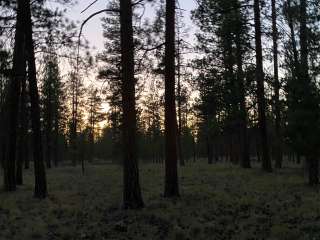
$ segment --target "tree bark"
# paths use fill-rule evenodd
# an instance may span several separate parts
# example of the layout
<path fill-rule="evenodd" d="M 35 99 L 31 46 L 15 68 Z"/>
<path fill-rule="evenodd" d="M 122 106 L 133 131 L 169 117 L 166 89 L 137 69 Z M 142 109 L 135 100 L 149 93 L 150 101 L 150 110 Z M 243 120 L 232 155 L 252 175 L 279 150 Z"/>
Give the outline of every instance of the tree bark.
<path fill-rule="evenodd" d="M 34 196 L 37 198 L 45 198 L 47 195 L 47 190 L 46 175 L 44 163 L 43 158 L 43 152 L 41 138 L 40 116 L 39 97 L 37 83 L 36 68 L 34 48 L 31 12 L 30 0 L 26 0 L 27 4 L 26 9 L 26 26 L 25 30 L 26 42 L 26 47 L 28 68 L 29 91 L 31 103 L 31 116 L 33 139 L 33 150 L 35 182 Z"/>
<path fill-rule="evenodd" d="M 25 77 L 25 39 L 24 35 L 25 21 L 25 7 L 26 5 L 24 0 L 19 0 L 17 3 L 17 18 L 16 22 L 15 43 L 13 57 L 12 77 L 10 79 L 7 96 L 6 97 L 5 107 L 7 114 L 5 121 L 6 130 L 6 135 L 4 167 L 4 191 L 15 191 L 16 189 L 15 163 L 16 159 L 17 130 L 18 120 L 19 97 L 20 93 L 21 83 Z"/>
<path fill-rule="evenodd" d="M 16 177 L 16 181 L 17 185 L 22 185 L 23 183 L 23 163 L 28 160 L 27 150 L 26 150 L 28 146 L 27 135 L 28 135 L 27 130 L 28 125 L 27 123 L 28 119 L 27 116 L 26 101 L 27 103 L 26 94 L 26 74 L 25 72 L 25 77 L 22 81 L 21 85 L 20 106 L 20 113 L 19 120 L 20 118 L 19 131 L 19 139 L 17 152 L 18 152 L 17 160 Z M 25 66 L 26 68 L 26 63 Z"/>
<path fill-rule="evenodd" d="M 178 62 L 177 66 L 178 70 L 178 75 L 177 77 L 178 81 L 177 85 L 178 97 L 178 140 L 178 151 L 180 166 L 185 166 L 184 155 L 183 157 L 182 140 L 182 121 L 181 96 L 181 74 L 180 69 L 181 65 L 180 60 L 180 50 L 179 48 L 180 44 L 178 44 L 178 52 L 177 56 Z"/>
<path fill-rule="evenodd" d="M 177 165 L 177 121 L 176 117 L 175 94 L 175 6 L 175 0 L 166 0 L 166 22 L 165 45 L 165 187 L 164 196 L 170 198 L 179 196 L 178 176 Z"/>
<path fill-rule="evenodd" d="M 121 56 L 122 78 L 122 96 L 123 118 L 123 145 L 124 149 L 123 168 L 124 169 L 123 176 L 123 182 L 124 186 L 123 191 L 123 207 L 126 209 L 135 209 L 144 207 L 144 203 L 142 198 L 139 180 L 139 174 L 137 154 L 136 137 L 136 113 L 135 90 L 134 63 L 134 45 L 132 19 L 132 4 L 131 0 L 120 0 L 120 13 L 121 35 Z"/>
<path fill-rule="evenodd" d="M 244 82 L 243 65 L 243 56 L 242 49 L 241 45 L 240 32 L 238 32 L 236 38 L 237 71 L 237 78 L 239 86 L 239 90 L 240 114 L 240 131 L 241 153 L 241 167 L 246 168 L 251 168 L 251 165 L 249 153 L 249 148 L 248 139 L 247 126 L 248 122 L 247 117 L 247 112 L 245 94 L 245 86 Z"/>
<path fill-rule="evenodd" d="M 309 73 L 309 66 L 308 61 L 309 53 L 308 42 L 307 11 L 307 0 L 300 0 L 300 42 L 301 52 L 300 77 L 301 77 L 300 81 L 304 81 L 305 95 L 303 101 L 305 102 L 304 111 L 308 111 L 308 119 L 309 125 L 315 126 L 314 130 L 315 132 L 318 122 L 318 114 L 312 111 L 318 110 L 318 106 L 314 106 L 316 103 L 315 97 L 314 99 L 313 94 L 311 79 Z M 318 149 L 313 149 L 318 147 L 319 144 L 315 144 L 314 136 L 306 136 L 311 140 L 307 143 L 314 147 L 311 149 L 307 148 L 306 152 L 309 169 L 309 185 L 315 185 L 319 184 L 319 170 L 318 153 Z M 313 135 L 312 131 L 307 134 Z"/>
<path fill-rule="evenodd" d="M 260 134 L 261 141 L 262 159 L 262 169 L 267 172 L 271 172 L 272 170 L 271 160 L 269 154 L 269 149 L 267 135 L 266 110 L 265 98 L 264 83 L 263 57 L 262 51 L 261 34 L 261 30 L 260 7 L 260 0 L 254 0 L 254 12 L 255 32 L 256 54 L 256 75 L 257 89 L 258 111 L 258 115 Z"/>
<path fill-rule="evenodd" d="M 276 4 L 276 0 L 271 0 L 272 10 L 272 29 L 273 47 L 273 51 L 274 73 L 274 84 L 275 116 L 275 141 L 276 139 L 275 148 L 275 154 L 276 168 L 281 168 L 283 159 L 282 146 L 281 122 L 280 103 L 279 95 L 280 87 L 279 76 L 278 55 L 278 38 L 277 17 Z"/>

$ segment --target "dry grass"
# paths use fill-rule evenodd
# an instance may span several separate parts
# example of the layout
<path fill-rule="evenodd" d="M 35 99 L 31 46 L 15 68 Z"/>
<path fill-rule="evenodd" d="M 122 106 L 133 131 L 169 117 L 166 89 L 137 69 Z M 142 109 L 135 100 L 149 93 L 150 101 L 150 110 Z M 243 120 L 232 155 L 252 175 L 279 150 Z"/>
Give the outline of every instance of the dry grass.
<path fill-rule="evenodd" d="M 49 170 L 48 179 L 50 196 L 45 200 L 40 201 L 32 198 L 32 172 L 26 172 L 25 180 L 26 184 L 18 189 L 15 193 L 0 193 L 0 240 L 10 240 L 49 239 L 55 240 L 104 239 L 134 239 L 138 240 L 175 239 L 282 239 L 320 239 L 320 198 L 319 189 L 310 188 L 305 185 L 300 169 L 286 169 L 269 174 L 262 173 L 259 169 L 243 170 L 236 167 L 224 165 L 216 165 L 210 166 L 199 163 L 190 165 L 180 169 L 181 199 L 175 200 L 167 200 L 162 197 L 163 185 L 163 167 L 158 165 L 144 165 L 141 169 L 141 179 L 146 208 L 139 211 L 124 211 L 120 209 L 121 201 L 121 167 L 113 165 L 103 165 L 89 166 L 86 175 L 82 177 L 80 168 L 67 167 Z"/>

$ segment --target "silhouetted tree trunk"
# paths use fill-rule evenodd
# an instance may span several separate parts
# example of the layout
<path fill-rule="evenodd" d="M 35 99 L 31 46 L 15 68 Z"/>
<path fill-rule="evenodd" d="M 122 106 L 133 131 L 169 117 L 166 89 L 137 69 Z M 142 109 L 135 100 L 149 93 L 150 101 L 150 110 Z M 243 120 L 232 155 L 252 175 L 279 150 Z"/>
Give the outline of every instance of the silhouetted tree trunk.
<path fill-rule="evenodd" d="M 249 153 L 248 136 L 247 129 L 247 112 L 245 96 L 245 86 L 244 82 L 243 65 L 243 53 L 241 45 L 240 33 L 237 33 L 236 39 L 236 43 L 237 73 L 237 81 L 239 85 L 240 109 L 240 128 L 241 160 L 241 166 L 244 168 L 251 168 L 250 158 Z"/>
<path fill-rule="evenodd" d="M 40 116 L 39 97 L 37 83 L 36 68 L 34 48 L 33 35 L 31 13 L 30 0 L 26 0 L 27 4 L 26 9 L 26 25 L 25 29 L 26 43 L 26 48 L 28 67 L 29 92 L 30 96 L 31 106 L 31 116 L 33 139 L 33 155 L 34 165 L 35 183 L 34 196 L 37 198 L 45 198 L 47 195 L 47 188 L 45 168 L 43 158 L 43 154 L 41 138 Z"/>
<path fill-rule="evenodd" d="M 196 161 L 196 157 L 197 159 L 196 154 L 196 145 L 195 136 L 192 137 L 193 143 L 193 161 L 195 164 Z"/>
<path fill-rule="evenodd" d="M 16 189 L 15 163 L 16 159 L 17 130 L 18 121 L 19 99 L 21 83 L 25 77 L 25 37 L 24 39 L 25 19 L 26 15 L 25 8 L 26 5 L 24 0 L 17 0 L 17 16 L 16 25 L 14 50 L 13 55 L 13 59 L 12 76 L 9 83 L 8 88 L 5 105 L 6 113 L 7 115 L 5 119 L 6 143 L 5 151 L 4 168 L 4 187 L 5 191 L 15 191 Z"/>
<path fill-rule="evenodd" d="M 29 134 L 27 134 L 26 139 L 27 139 L 25 153 L 26 155 L 24 165 L 24 169 L 29 169 L 30 167 L 30 162 L 29 147 L 29 141 L 28 143 L 29 138 Z M 27 127 L 28 128 L 29 126 L 29 122 L 28 120 Z"/>
<path fill-rule="evenodd" d="M 299 164 L 301 164 L 301 155 L 299 154 L 297 154 L 297 164 L 301 165 Z"/>
<path fill-rule="evenodd" d="M 308 163 L 309 179 L 309 185 L 313 186 L 314 185 L 318 185 L 319 183 L 319 163 L 318 159 L 316 155 L 308 155 L 306 159 L 307 163 Z"/>
<path fill-rule="evenodd" d="M 19 128 L 18 147 L 17 151 L 18 153 L 17 160 L 16 177 L 16 181 L 17 185 L 22 185 L 23 183 L 23 172 L 22 174 L 23 167 L 23 163 L 27 160 L 28 156 L 26 151 L 28 142 L 27 141 L 27 134 L 28 136 L 27 129 L 28 126 L 27 121 L 28 121 L 27 114 L 26 103 L 27 105 L 26 92 L 26 74 L 25 72 L 25 77 L 22 81 L 21 85 L 20 106 L 20 115 L 19 117 L 20 121 Z M 26 63 L 25 66 L 26 68 Z"/>
<path fill-rule="evenodd" d="M 134 63 L 134 45 L 132 19 L 132 5 L 131 0 L 120 0 L 120 13 L 121 35 L 121 56 L 122 78 L 122 96 L 123 118 L 123 143 L 124 151 L 123 166 L 124 170 L 123 177 L 123 182 L 124 186 L 123 193 L 123 207 L 126 209 L 131 209 L 142 208 L 144 205 L 141 193 L 139 178 L 139 174 L 137 154 L 136 137 L 136 113 L 135 90 Z"/>
<path fill-rule="evenodd" d="M 49 102 L 46 103 L 46 118 L 45 125 L 46 143 L 46 164 L 47 168 L 51 168 L 51 164 L 52 160 L 51 161 L 52 155 L 52 113 L 52 94 L 51 87 L 49 87 L 48 90 L 48 99 L 45 100 Z"/>
<path fill-rule="evenodd" d="M 178 38 L 177 57 L 177 78 L 178 82 L 177 85 L 178 105 L 178 134 L 177 138 L 178 142 L 178 150 L 179 160 L 180 166 L 184 166 L 185 164 L 182 148 L 182 122 L 181 95 L 181 64 L 180 45 L 180 37 L 178 33 Z"/>
<path fill-rule="evenodd" d="M 293 76 L 293 78 L 298 78 L 299 74 L 299 62 L 297 46 L 295 34 L 294 27 L 294 22 L 291 7 L 291 0 L 289 0 L 287 1 L 288 15 L 288 25 L 290 29 L 290 37 L 292 48 L 294 60 L 294 68 L 292 72 Z"/>
<path fill-rule="evenodd" d="M 262 163 L 262 168 L 264 171 L 271 172 L 272 170 L 271 160 L 269 154 L 269 150 L 267 137 L 266 114 L 264 86 L 264 82 L 263 59 L 262 51 L 261 34 L 261 30 L 260 7 L 260 0 L 254 0 L 254 12 L 255 32 L 256 54 L 256 73 L 257 89 L 258 111 L 258 116 L 260 132 L 261 143 Z"/>
<path fill-rule="evenodd" d="M 58 121 L 59 117 L 57 112 L 58 112 L 56 109 L 56 113 L 54 127 L 54 153 L 53 158 L 55 167 L 59 166 L 58 165 L 59 151 L 59 123 Z"/>
<path fill-rule="evenodd" d="M 208 164 L 213 164 L 213 158 L 212 145 L 210 137 L 211 136 L 207 136 L 206 139 L 207 156 L 208 160 Z"/>
<path fill-rule="evenodd" d="M 175 94 L 175 0 L 166 0 L 166 22 L 165 45 L 165 188 L 164 197 L 178 197 L 179 195 L 178 177 L 177 166 L 177 121 L 176 117 Z"/>
<path fill-rule="evenodd" d="M 272 29 L 273 47 L 273 51 L 274 73 L 274 98 L 275 121 L 275 141 L 276 139 L 275 146 L 275 152 L 276 168 L 281 168 L 282 166 L 283 155 L 282 150 L 282 145 L 281 122 L 280 103 L 279 96 L 280 86 L 279 77 L 278 54 L 278 38 L 277 17 L 276 4 L 276 0 L 271 0 L 272 10 Z"/>
<path fill-rule="evenodd" d="M 305 90 L 305 94 L 304 98 L 305 103 L 305 107 L 304 111 L 310 111 L 307 116 L 311 119 L 307 119 L 310 123 L 310 125 L 314 124 L 315 126 L 318 122 L 310 122 L 319 119 L 313 117 L 318 113 L 311 112 L 316 110 L 319 106 L 315 107 L 313 106 L 317 103 L 313 97 L 312 85 L 309 73 L 309 69 L 308 58 L 309 54 L 308 43 L 307 13 L 307 0 L 300 0 L 300 35 L 301 57 L 300 73 L 301 78 L 300 80 L 305 82 L 304 86 Z M 319 184 L 319 166 L 318 155 L 317 153 L 318 149 L 311 149 L 306 152 L 306 159 L 308 163 L 309 169 L 309 185 L 315 185 Z M 316 141 L 313 136 L 309 136 L 311 143 L 310 141 L 311 146 L 316 147 L 315 143 L 311 141 Z M 313 134 L 310 131 L 309 133 L 311 135 Z M 314 131 L 316 131 L 316 126 L 315 127 Z"/>
<path fill-rule="evenodd" d="M 78 123 L 78 108 L 79 88 L 79 75 L 75 72 L 74 72 L 71 77 L 72 83 L 72 117 L 70 129 L 70 152 L 72 164 L 74 166 L 76 166 L 79 155 L 79 150 Z"/>

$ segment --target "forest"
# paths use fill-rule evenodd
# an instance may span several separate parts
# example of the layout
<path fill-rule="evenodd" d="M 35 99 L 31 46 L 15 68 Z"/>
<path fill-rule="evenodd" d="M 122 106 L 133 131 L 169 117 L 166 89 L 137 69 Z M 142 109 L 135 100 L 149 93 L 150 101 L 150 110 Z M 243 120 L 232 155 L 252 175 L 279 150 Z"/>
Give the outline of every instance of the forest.
<path fill-rule="evenodd" d="M 127 239 L 140 240 L 235 239 L 266 239 L 271 240 L 320 239 L 320 196 L 319 171 L 320 141 L 320 0 L 80 0 L 0 0 L 0 240 L 82 240 Z"/>

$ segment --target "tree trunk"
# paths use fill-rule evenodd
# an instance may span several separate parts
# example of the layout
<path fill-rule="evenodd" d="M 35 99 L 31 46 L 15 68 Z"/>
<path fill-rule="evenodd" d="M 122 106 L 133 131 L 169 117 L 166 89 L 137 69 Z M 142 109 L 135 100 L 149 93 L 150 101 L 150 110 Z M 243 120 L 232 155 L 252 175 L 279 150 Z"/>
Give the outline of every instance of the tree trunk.
<path fill-rule="evenodd" d="M 9 83 L 5 106 L 6 111 L 7 115 L 5 121 L 6 131 L 6 140 L 4 166 L 4 191 L 16 191 L 16 185 L 15 168 L 16 154 L 17 132 L 18 117 L 19 99 L 21 83 L 25 77 L 25 39 L 24 35 L 25 21 L 25 7 L 26 5 L 24 0 L 19 0 L 17 3 L 17 16 L 15 38 L 15 43 L 13 57 L 13 73 Z"/>
<path fill-rule="evenodd" d="M 317 105 L 313 93 L 311 79 L 309 73 L 309 68 L 308 59 L 309 55 L 308 42 L 307 12 L 307 0 L 300 0 L 300 38 L 301 54 L 300 77 L 301 77 L 300 81 L 304 81 L 305 94 L 310 96 L 303 96 L 303 101 L 305 102 L 304 111 L 309 111 L 308 114 L 309 119 L 307 119 L 309 125 L 313 124 L 315 127 L 314 131 L 315 131 L 318 123 L 318 114 L 312 111 L 318 110 L 318 106 L 313 105 Z M 317 185 L 319 182 L 319 173 L 318 150 L 318 144 L 315 144 L 314 136 L 308 136 L 310 140 L 307 144 L 311 144 L 312 149 L 306 150 L 307 160 L 309 167 L 309 185 Z M 307 134 L 313 135 L 311 131 Z"/>
<path fill-rule="evenodd" d="M 166 0 L 166 22 L 165 45 L 165 191 L 164 193 L 165 197 L 178 197 L 179 195 L 178 177 L 177 166 L 177 121 L 176 117 L 175 94 L 175 6 L 175 0 Z"/>
<path fill-rule="evenodd" d="M 196 145 L 195 136 L 192 137 L 193 143 L 193 161 L 195 164 L 196 160 Z"/>
<path fill-rule="evenodd" d="M 298 152 L 297 157 L 297 164 L 300 165 L 301 163 L 301 156 Z"/>
<path fill-rule="evenodd" d="M 248 136 L 247 129 L 247 112 L 245 94 L 245 86 L 244 82 L 243 65 L 243 59 L 242 61 L 243 56 L 242 49 L 241 45 L 240 32 L 238 32 L 236 38 L 236 44 L 237 66 L 237 78 L 239 86 L 239 90 L 240 96 L 239 94 L 240 110 L 240 136 L 241 150 L 241 166 L 244 168 L 251 168 L 250 158 L 249 153 Z"/>
<path fill-rule="evenodd" d="M 276 4 L 276 0 L 271 0 L 272 10 L 272 29 L 273 47 L 273 51 L 274 73 L 274 84 L 275 116 L 275 152 L 276 168 L 281 168 L 283 159 L 282 146 L 281 122 L 280 103 L 279 96 L 280 86 L 279 77 L 278 56 L 278 36 L 277 19 Z"/>
<path fill-rule="evenodd" d="M 26 0 L 27 4 L 26 9 L 26 26 L 25 30 L 26 42 L 26 47 L 28 68 L 29 91 L 31 103 L 31 117 L 33 136 L 33 153 L 35 181 L 35 185 L 34 196 L 37 198 L 45 198 L 47 195 L 47 188 L 45 168 L 43 159 L 43 155 L 41 137 L 40 117 L 39 96 L 37 84 L 36 68 L 35 59 L 32 24 L 30 0 Z"/>
<path fill-rule="evenodd" d="M 297 46 L 295 34 L 294 27 L 294 22 L 293 17 L 291 11 L 291 1 L 289 0 L 287 1 L 288 9 L 288 25 L 290 29 L 290 36 L 293 53 L 294 59 L 294 68 L 292 72 L 293 72 L 293 78 L 298 78 L 299 72 L 299 62 Z"/>
<path fill-rule="evenodd" d="M 21 85 L 20 106 L 20 113 L 19 120 L 20 118 L 19 131 L 19 139 L 17 152 L 18 152 L 17 160 L 16 177 L 16 181 L 17 185 L 22 185 L 23 183 L 23 172 L 22 174 L 23 167 L 23 163 L 28 160 L 27 149 L 26 151 L 28 142 L 27 140 L 28 133 L 27 126 L 28 128 L 27 120 L 28 122 L 26 104 L 27 104 L 26 93 L 26 74 L 25 72 L 25 77 L 22 81 Z M 26 68 L 26 63 L 25 66 Z"/>
<path fill-rule="evenodd" d="M 319 162 L 317 156 L 308 156 L 306 159 L 308 165 L 309 179 L 309 185 L 311 186 L 318 185 L 319 183 Z"/>
<path fill-rule="evenodd" d="M 27 132 L 26 138 L 27 142 L 26 143 L 26 147 L 25 151 L 26 157 L 25 155 L 24 169 L 29 169 L 30 167 L 30 162 L 29 147 L 29 135 Z M 29 122 L 28 120 L 27 129 L 29 126 Z"/>
<path fill-rule="evenodd" d="M 78 136 L 78 131 L 77 133 L 78 127 L 78 86 L 79 78 L 78 74 L 74 73 L 73 73 L 71 77 L 72 77 L 72 120 L 70 132 L 70 141 L 71 157 L 72 165 L 75 166 L 77 165 L 77 159 L 79 156 L 78 143 L 79 145 Z"/>
<path fill-rule="evenodd" d="M 58 165 L 59 151 L 59 117 L 57 113 L 56 112 L 54 127 L 54 160 L 53 158 L 55 167 L 59 166 Z"/>
<path fill-rule="evenodd" d="M 180 60 L 180 39 L 178 39 L 178 51 L 177 58 L 178 62 L 177 66 L 178 70 L 178 77 L 177 75 L 178 81 L 177 85 L 178 99 L 178 151 L 180 166 L 185 166 L 184 155 L 183 157 L 182 146 L 182 118 L 181 99 L 181 74 L 180 70 L 181 65 Z"/>
<path fill-rule="evenodd" d="M 49 90 L 47 106 L 47 116 L 45 128 L 46 136 L 46 162 L 47 168 L 51 168 L 51 164 L 52 160 L 51 161 L 52 155 L 52 102 L 51 95 L 52 97 L 51 91 L 51 87 L 50 85 Z"/>
<path fill-rule="evenodd" d="M 255 32 L 256 54 L 256 75 L 257 89 L 258 111 L 258 116 L 260 132 L 262 156 L 262 168 L 264 171 L 271 172 L 272 170 L 271 160 L 269 154 L 269 149 L 267 137 L 266 109 L 265 99 L 264 82 L 263 58 L 262 52 L 261 33 L 260 5 L 260 0 L 254 0 L 254 12 Z"/>
<path fill-rule="evenodd" d="M 95 142 L 94 135 L 95 123 L 93 119 L 94 119 L 94 116 L 92 116 L 91 129 L 89 138 L 90 144 L 90 151 L 89 160 L 92 164 L 95 153 L 95 149 L 94 140 Z"/>
<path fill-rule="evenodd" d="M 123 141 L 124 153 L 123 166 L 124 170 L 123 177 L 123 182 L 124 186 L 123 193 L 123 207 L 126 209 L 131 209 L 142 208 L 144 204 L 141 193 L 139 179 L 139 175 L 136 140 L 136 114 L 135 91 L 134 62 L 134 45 L 132 19 L 132 5 L 131 0 L 120 0 L 121 45 L 122 83 L 122 96 L 123 118 Z"/>
<path fill-rule="evenodd" d="M 207 136 L 206 139 L 207 155 L 208 160 L 208 164 L 211 164 L 209 165 L 213 164 L 213 157 L 212 146 L 211 141 L 209 136 Z"/>

